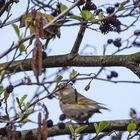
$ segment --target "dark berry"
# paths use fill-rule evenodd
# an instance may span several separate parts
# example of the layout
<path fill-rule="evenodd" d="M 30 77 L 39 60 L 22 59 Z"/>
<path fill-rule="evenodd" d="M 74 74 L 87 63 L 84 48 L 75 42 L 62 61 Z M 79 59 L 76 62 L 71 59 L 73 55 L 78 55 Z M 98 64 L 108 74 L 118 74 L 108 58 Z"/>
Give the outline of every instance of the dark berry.
<path fill-rule="evenodd" d="M 54 96 L 53 95 L 49 95 L 48 98 L 49 100 L 50 98 L 50 100 L 54 98 Z"/>
<path fill-rule="evenodd" d="M 100 26 L 99 28 L 103 34 L 107 34 L 108 32 L 113 30 L 111 26 L 110 25 L 110 24 L 105 23 L 101 25 Z"/>
<path fill-rule="evenodd" d="M 122 43 L 121 42 L 121 38 L 118 38 L 113 41 L 114 46 L 119 47 L 117 48 L 121 47 Z"/>
<path fill-rule="evenodd" d="M 90 2 L 87 1 L 85 5 L 82 9 L 83 10 L 96 10 L 97 8 L 95 4 L 89 1 Z"/>
<path fill-rule="evenodd" d="M 61 129 L 65 129 L 65 123 L 61 122 L 62 123 L 58 123 L 58 127 Z"/>
<path fill-rule="evenodd" d="M 111 71 L 111 76 L 116 78 L 117 76 L 118 78 L 118 73 L 115 71 Z"/>
<path fill-rule="evenodd" d="M 140 42 L 135 41 L 131 44 L 133 44 L 133 46 L 138 47 L 140 46 Z"/>
<path fill-rule="evenodd" d="M 115 11 L 114 7 L 108 7 L 106 10 L 108 14 L 111 14 Z"/>
<path fill-rule="evenodd" d="M 76 83 L 76 80 L 74 79 L 70 82 L 75 83 Z"/>
<path fill-rule="evenodd" d="M 140 36 L 140 30 L 135 30 L 134 33 L 134 35 L 139 36 Z"/>
<path fill-rule="evenodd" d="M 14 85 L 10 85 L 6 88 L 6 92 L 9 93 L 13 92 L 14 87 L 12 86 Z"/>
<path fill-rule="evenodd" d="M 65 114 L 61 114 L 59 117 L 60 122 L 61 121 L 64 121 L 66 119 L 66 115 Z"/>
<path fill-rule="evenodd" d="M 111 75 L 107 75 L 107 79 L 109 80 L 113 77 Z"/>
<path fill-rule="evenodd" d="M 113 39 L 108 39 L 107 42 L 109 44 L 113 43 Z"/>
<path fill-rule="evenodd" d="M 59 10 L 56 9 L 50 14 L 55 17 L 60 13 Z"/>
<path fill-rule="evenodd" d="M 115 7 L 119 7 L 119 3 L 117 3 L 116 2 Z"/>
<path fill-rule="evenodd" d="M 53 121 L 51 120 L 47 120 L 47 127 L 52 127 L 53 125 Z"/>

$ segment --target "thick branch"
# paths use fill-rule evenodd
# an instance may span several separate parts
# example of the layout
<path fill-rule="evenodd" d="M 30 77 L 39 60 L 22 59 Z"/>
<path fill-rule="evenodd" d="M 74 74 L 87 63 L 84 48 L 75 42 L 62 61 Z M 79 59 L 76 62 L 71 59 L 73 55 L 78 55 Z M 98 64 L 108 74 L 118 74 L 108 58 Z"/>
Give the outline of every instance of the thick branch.
<path fill-rule="evenodd" d="M 140 70 L 137 69 L 139 69 L 140 57 L 140 53 L 135 53 L 137 54 L 127 55 L 115 55 L 97 56 L 81 56 L 73 54 L 64 55 L 48 56 L 47 57 L 43 62 L 43 68 L 47 68 L 62 67 L 70 66 L 83 67 L 105 67 L 116 66 L 129 68 L 131 70 L 139 77 L 140 77 Z M 15 73 L 25 71 L 30 71 L 32 70 L 31 63 L 31 59 L 25 59 L 27 60 L 22 60 L 14 61 L 7 69 L 8 62 L 0 64 L 0 71 L 2 70 L 6 70 L 10 73 Z"/>
<path fill-rule="evenodd" d="M 120 120 L 108 121 L 110 124 L 111 125 L 102 131 L 103 132 L 119 131 L 127 131 L 127 128 L 128 124 L 132 122 L 136 124 L 137 125 L 137 129 L 139 129 L 140 123 L 140 119 L 136 119 L 134 120 L 131 119 L 127 120 Z M 84 124 L 82 124 L 66 123 L 65 128 L 63 129 L 61 129 L 56 125 L 52 127 L 47 129 L 48 137 L 62 135 L 70 134 L 69 128 L 70 124 L 73 128 L 77 128 L 81 126 L 82 125 Z M 88 128 L 81 132 L 84 133 L 95 133 L 94 123 L 90 123 L 86 125 L 88 125 Z M 24 136 L 31 130 L 24 130 L 26 131 L 21 131 L 22 135 L 22 136 L 21 140 L 22 140 L 26 137 Z M 37 129 L 32 129 L 32 132 L 35 137 L 36 137 L 37 131 Z M 101 122 L 96 122 L 97 124 Z"/>
<path fill-rule="evenodd" d="M 132 71 L 140 78 L 140 69 L 139 64 L 131 63 L 133 64 L 129 64 L 127 67 Z"/>
<path fill-rule="evenodd" d="M 70 56 L 68 55 L 58 55 L 54 56 L 48 56 L 43 62 L 43 68 L 47 68 L 62 67 L 69 66 L 86 67 L 98 67 L 105 66 L 103 67 L 114 66 L 121 66 L 125 67 L 127 61 L 129 61 L 131 57 L 130 55 L 119 55 L 97 56 L 87 56 L 71 55 L 71 58 L 73 58 L 73 59 L 69 59 Z M 9 67 L 8 70 L 10 72 L 16 71 L 14 72 L 30 71 L 32 70 L 31 63 L 31 59 L 30 59 L 23 60 L 14 61 Z M 7 62 L 5 63 L 1 63 L 0 66 L 0 70 L 1 70 L 5 69 L 5 65 L 6 67 L 8 63 Z"/>

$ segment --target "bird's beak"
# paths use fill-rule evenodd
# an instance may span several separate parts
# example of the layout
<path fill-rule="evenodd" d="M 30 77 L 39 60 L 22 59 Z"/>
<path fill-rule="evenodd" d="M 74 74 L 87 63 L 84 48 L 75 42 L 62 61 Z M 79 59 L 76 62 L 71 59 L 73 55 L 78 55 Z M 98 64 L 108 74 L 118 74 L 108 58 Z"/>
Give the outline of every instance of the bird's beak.
<path fill-rule="evenodd" d="M 56 96 L 59 96 L 59 92 L 54 92 L 55 97 Z"/>
<path fill-rule="evenodd" d="M 60 94 L 60 92 L 57 88 L 53 90 L 53 95 L 55 96 L 59 96 Z"/>

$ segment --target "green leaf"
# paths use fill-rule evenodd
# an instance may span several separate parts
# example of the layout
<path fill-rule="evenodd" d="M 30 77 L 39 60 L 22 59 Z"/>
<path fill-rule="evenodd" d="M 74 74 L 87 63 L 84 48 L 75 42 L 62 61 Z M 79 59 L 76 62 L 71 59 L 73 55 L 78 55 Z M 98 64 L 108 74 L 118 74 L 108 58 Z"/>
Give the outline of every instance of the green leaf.
<path fill-rule="evenodd" d="M 72 138 L 72 140 L 76 140 L 77 134 L 76 134 L 74 129 L 70 124 L 69 128 Z"/>
<path fill-rule="evenodd" d="M 24 124 L 28 122 L 28 120 L 29 119 L 25 118 L 23 119 L 22 120 L 23 125 Z"/>
<path fill-rule="evenodd" d="M 82 10 L 81 13 L 82 18 L 85 20 L 91 20 L 89 21 L 94 22 L 95 18 L 94 16 L 90 11 L 86 10 Z"/>
<path fill-rule="evenodd" d="M 16 101 L 17 101 L 19 108 L 21 106 L 20 101 L 18 97 L 16 97 Z"/>
<path fill-rule="evenodd" d="M 2 94 L 4 90 L 2 85 L 1 87 L 0 85 L 0 94 Z"/>
<path fill-rule="evenodd" d="M 34 109 L 29 109 L 26 111 L 28 115 L 33 113 L 34 111 Z"/>
<path fill-rule="evenodd" d="M 100 132 L 109 126 L 111 124 L 107 121 L 103 121 L 99 123 L 99 130 Z"/>
<path fill-rule="evenodd" d="M 92 14 L 90 18 L 88 19 L 92 22 L 96 21 L 95 20 L 95 18 L 93 14 Z"/>
<path fill-rule="evenodd" d="M 2 70 L 0 73 L 1 79 L 4 78 L 5 74 L 6 74 L 5 70 Z"/>
<path fill-rule="evenodd" d="M 18 116 L 21 120 L 24 118 L 24 114 L 23 113 L 19 113 Z"/>
<path fill-rule="evenodd" d="M 24 106 L 26 110 L 30 107 L 30 103 L 28 101 Z"/>
<path fill-rule="evenodd" d="M 59 75 L 58 74 L 56 81 L 57 81 L 57 85 L 60 83 L 63 78 L 63 76 Z"/>
<path fill-rule="evenodd" d="M 79 73 L 73 69 L 70 75 L 71 80 L 73 77 L 74 77 Z"/>
<path fill-rule="evenodd" d="M 69 129 L 70 131 L 72 136 L 75 136 L 75 130 L 74 129 L 70 124 Z"/>
<path fill-rule="evenodd" d="M 129 123 L 127 127 L 127 131 L 130 133 L 136 129 L 137 127 L 138 126 L 134 123 Z"/>
<path fill-rule="evenodd" d="M 25 46 L 22 42 L 19 47 L 20 53 L 21 53 L 25 51 Z"/>
<path fill-rule="evenodd" d="M 60 9 L 62 13 L 64 11 L 69 8 L 65 5 L 61 4 Z"/>
<path fill-rule="evenodd" d="M 80 133 L 88 127 L 88 125 L 84 125 L 75 129 L 75 133 L 78 134 Z"/>
<path fill-rule="evenodd" d="M 75 19 L 79 21 L 80 21 L 81 18 L 79 17 L 81 16 L 73 15 L 68 16 L 73 19 Z"/>
<path fill-rule="evenodd" d="M 12 24 L 13 27 L 19 39 L 20 33 L 20 32 L 19 28 L 16 24 Z"/>
<path fill-rule="evenodd" d="M 24 100 L 26 99 L 28 95 L 26 94 L 22 96 L 20 100 L 20 104 L 23 104 Z"/>
<path fill-rule="evenodd" d="M 4 92 L 4 99 L 7 100 L 10 94 L 5 91 Z"/>
<path fill-rule="evenodd" d="M 96 123 L 94 123 L 95 130 L 97 135 L 98 135 L 100 131 L 99 128 L 98 124 Z"/>

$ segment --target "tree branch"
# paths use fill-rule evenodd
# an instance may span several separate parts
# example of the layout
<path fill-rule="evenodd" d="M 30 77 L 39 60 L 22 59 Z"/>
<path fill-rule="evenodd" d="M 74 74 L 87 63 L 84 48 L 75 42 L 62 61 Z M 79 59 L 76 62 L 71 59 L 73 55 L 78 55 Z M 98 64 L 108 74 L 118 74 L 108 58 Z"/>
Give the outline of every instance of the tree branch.
<path fill-rule="evenodd" d="M 140 126 L 140 119 L 130 119 L 126 120 L 121 120 L 107 121 L 110 123 L 109 127 L 108 127 L 101 132 L 105 132 L 118 131 L 127 131 L 127 128 L 128 124 L 133 122 L 134 123 L 137 125 L 137 129 L 135 130 L 138 130 Z M 72 126 L 74 129 L 79 127 L 83 125 L 86 125 L 84 124 L 71 123 L 67 123 L 66 122 L 65 127 L 64 129 L 61 129 L 57 126 L 59 125 L 55 125 L 49 128 L 47 128 L 48 137 L 50 137 L 62 135 L 70 135 L 69 126 Z M 88 129 L 87 127 L 84 131 L 81 132 L 84 133 L 94 133 L 96 132 L 94 127 L 94 123 L 100 124 L 99 123 L 101 122 L 95 122 L 93 123 L 94 122 L 86 124 L 88 125 Z M 37 133 L 37 129 L 31 129 L 33 130 L 29 130 L 21 131 L 22 137 L 22 138 L 18 140 L 24 140 L 26 135 L 29 131 L 32 131 L 33 136 L 36 137 Z"/>
<path fill-rule="evenodd" d="M 74 55 L 74 58 L 70 60 L 69 59 L 69 55 L 57 55 L 55 56 L 47 56 L 45 60 L 44 58 L 43 64 L 43 68 L 49 68 L 62 67 L 69 66 L 86 67 L 102 67 L 115 66 L 119 66 L 126 67 L 127 66 L 127 62 L 133 62 L 132 59 L 131 55 L 116 55 L 96 56 L 86 56 Z M 30 71 L 32 70 L 31 63 L 31 59 L 27 59 L 25 60 L 19 60 L 15 61 L 11 64 L 7 70 L 10 72 L 16 71 L 14 72 Z M 0 71 L 5 69 L 5 66 L 7 66 L 8 62 L 4 63 L 1 63 L 0 66 Z M 71 55 L 73 56 L 72 53 Z"/>
<path fill-rule="evenodd" d="M 68 66 L 85 67 L 105 67 L 116 66 L 125 67 L 131 70 L 132 71 L 140 78 L 140 70 L 139 66 L 140 62 L 140 53 L 134 53 L 136 54 L 124 55 L 115 55 L 97 56 L 83 56 L 72 54 L 65 55 L 47 56 L 46 59 L 43 60 L 43 64 L 42 68 L 47 68 L 64 67 Z M 7 64 L 8 66 L 9 62 L 3 63 L 0 64 L 0 71 L 5 70 L 6 70 L 7 73 L 15 73 L 25 71 L 32 71 L 31 62 L 32 59 L 27 59 L 25 60 L 20 60 L 12 62 L 12 63 L 7 69 Z M 74 59 L 69 59 L 69 58 L 73 58 Z"/>
<path fill-rule="evenodd" d="M 61 13 L 50 22 L 46 24 L 43 28 L 43 29 L 47 29 L 48 28 L 52 25 L 59 19 L 63 17 L 71 10 L 82 0 L 78 0 L 74 3 L 67 9 Z M 22 41 L 22 43 L 23 43 L 27 41 L 35 36 L 35 34 L 32 34 L 22 39 L 15 44 L 11 46 L 13 47 L 11 47 L 1 54 L 0 53 L 0 58 L 1 58 L 9 53 L 9 51 L 11 51 L 15 49 L 16 48 L 18 48 Z"/>
<path fill-rule="evenodd" d="M 140 78 L 140 69 L 139 64 L 131 63 L 133 64 L 129 64 L 127 67 L 132 71 Z"/>
<path fill-rule="evenodd" d="M 71 53 L 78 53 L 79 49 L 80 46 L 83 39 L 86 28 L 86 24 L 88 23 L 81 23 L 80 30 L 79 31 L 76 39 L 73 47 L 71 51 Z"/>

